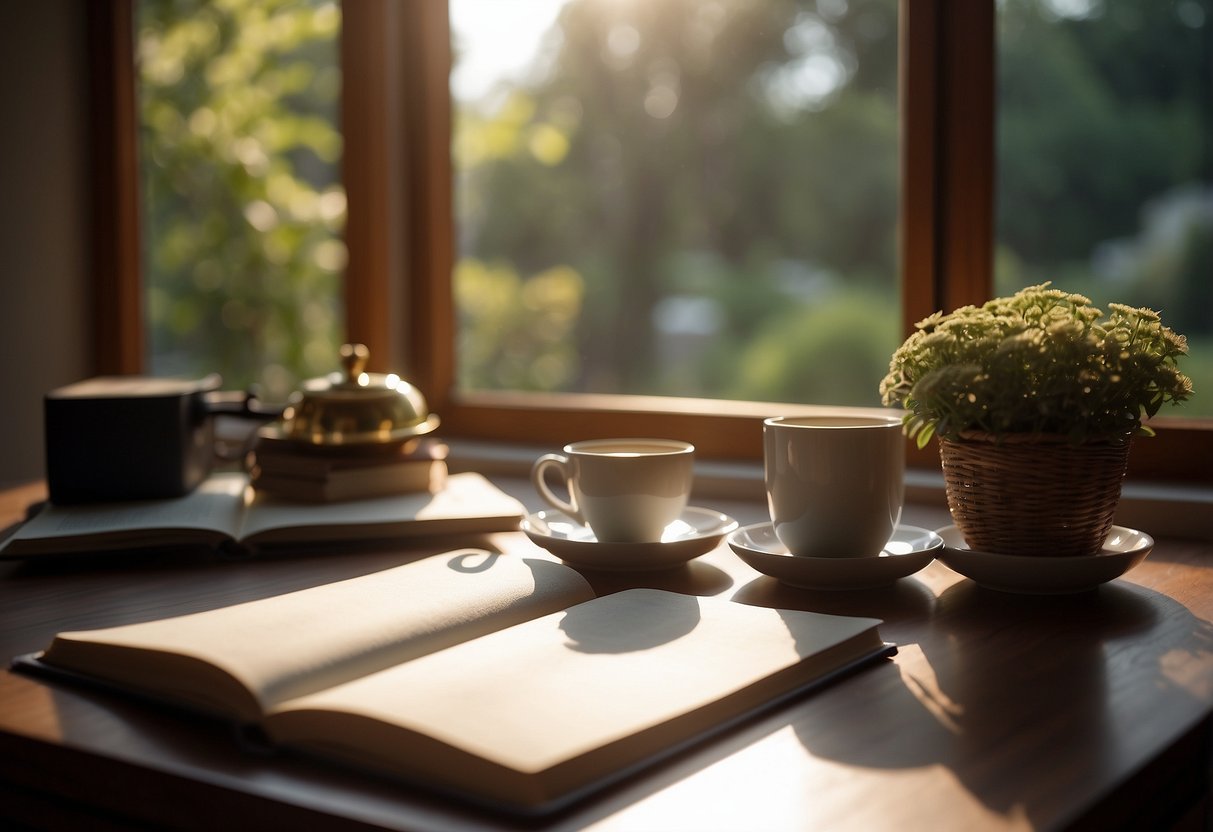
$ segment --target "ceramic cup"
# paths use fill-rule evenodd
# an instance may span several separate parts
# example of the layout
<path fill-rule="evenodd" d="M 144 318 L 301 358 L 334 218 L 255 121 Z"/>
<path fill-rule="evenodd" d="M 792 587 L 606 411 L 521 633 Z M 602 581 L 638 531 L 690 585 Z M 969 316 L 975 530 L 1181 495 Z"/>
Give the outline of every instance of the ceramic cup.
<path fill-rule="evenodd" d="M 814 557 L 861 557 L 878 555 L 893 533 L 900 519 L 904 494 L 904 443 L 901 420 L 894 417 L 810 416 L 769 418 L 764 421 L 764 471 L 769 510 L 777 538 L 795 555 Z"/>
<path fill-rule="evenodd" d="M 542 498 L 552 506 L 590 528 L 600 542 L 646 542 L 659 541 L 665 528 L 679 518 L 687 504 L 693 480 L 694 446 L 683 441 L 644 438 L 591 440 L 576 442 L 564 446 L 562 453 L 545 454 L 534 463 L 531 474 L 532 483 Z M 549 472 L 557 472 L 569 495 L 567 503 L 553 493 L 547 482 Z"/>

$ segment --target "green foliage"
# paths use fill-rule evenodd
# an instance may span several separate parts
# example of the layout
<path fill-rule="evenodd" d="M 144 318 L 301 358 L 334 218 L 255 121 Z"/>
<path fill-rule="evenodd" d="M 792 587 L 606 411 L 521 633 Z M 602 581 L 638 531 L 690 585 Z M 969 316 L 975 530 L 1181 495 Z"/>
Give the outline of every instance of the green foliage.
<path fill-rule="evenodd" d="M 1085 297 L 1052 289 L 1045 283 L 977 307 L 967 306 L 948 314 L 936 313 L 917 324 L 917 329 L 893 355 L 888 373 L 879 387 L 884 405 L 906 407 L 906 431 L 923 447 L 932 435 L 956 438 L 967 431 L 1061 435 L 1073 443 L 1126 441 L 1132 434 L 1152 434 L 1142 421 L 1155 415 L 1165 402 L 1182 402 L 1192 394 L 1192 381 L 1178 370 L 1177 359 L 1188 352 L 1186 339 L 1167 328 L 1154 311 L 1112 303 L 1106 316 Z"/>
<path fill-rule="evenodd" d="M 346 202 L 336 171 L 342 144 L 335 117 L 339 80 L 336 64 L 336 39 L 341 17 L 335 3 L 294 0 L 140 0 L 138 7 L 141 142 L 151 347 L 154 371 L 186 376 L 220 371 L 229 387 L 259 382 L 268 398 L 283 398 L 304 377 L 328 371 L 333 366 L 340 337 L 339 282 L 346 258 L 341 236 Z"/>
<path fill-rule="evenodd" d="M 1193 358 L 1185 364 L 1198 389 L 1185 412 L 1213 417 L 1213 356 L 1205 352 L 1213 331 L 1213 187 L 1213 153 L 1208 139 L 1213 133 L 1213 108 L 1209 74 L 1213 5 L 1209 0 L 1160 4 L 1145 0 L 1067 4 L 1030 0 L 1003 0 L 998 17 L 998 187 L 996 293 L 1005 294 L 1049 278 L 1105 305 L 1110 298 L 1163 311 L 1171 325 L 1189 334 Z"/>
<path fill-rule="evenodd" d="M 830 403 L 853 406 L 874 406 L 879 403 L 870 379 L 879 377 L 884 370 L 890 351 L 896 342 L 898 307 L 894 300 L 886 296 L 868 293 L 827 298 L 820 303 L 794 309 L 763 329 L 760 335 L 746 347 L 733 373 L 733 381 L 726 393 L 732 398 L 771 401 L 793 401 L 807 390 L 827 391 Z"/>
<path fill-rule="evenodd" d="M 1210 165 L 1207 137 L 1213 125 L 1213 111 L 1209 106 L 1209 31 L 1213 6 L 1204 0 L 1204 26 L 1187 26 L 1172 5 L 1140 0 L 1098 3 L 1090 16 L 1058 19 L 1040 0 L 1004 0 L 999 13 L 998 67 L 999 87 L 998 154 L 999 237 L 1004 243 L 1049 265 L 1065 259 L 1084 258 L 1101 242 L 1135 232 L 1143 203 L 1180 183 L 1209 181 Z"/>
<path fill-rule="evenodd" d="M 459 263 L 454 276 L 455 299 L 462 319 L 460 330 L 462 334 L 475 333 L 475 338 L 464 338 L 459 345 L 459 377 L 462 383 L 477 388 L 547 391 L 562 389 L 578 368 L 578 357 L 569 337 L 581 314 L 584 286 L 580 274 L 567 267 L 556 267 L 523 279 L 510 266 L 488 265 L 467 258 Z"/>
<path fill-rule="evenodd" d="M 457 117 L 458 204 L 462 257 L 483 263 L 507 263 L 520 275 L 566 264 L 583 277 L 586 301 L 567 337 L 579 358 L 561 390 L 742 396 L 737 367 L 747 354 L 763 350 L 781 313 L 829 321 L 818 294 L 799 274 L 781 282 L 771 277 L 781 266 L 829 276 L 831 299 L 882 292 L 895 308 L 897 176 L 896 4 L 887 0 L 856 0 L 845 7 L 788 0 L 702 2 L 689 0 L 628 4 L 599 0 L 571 0 L 559 18 L 561 40 L 550 71 L 531 84 L 509 86 L 491 108 L 464 106 Z M 832 61 L 848 74 L 828 96 L 798 104 L 776 95 L 781 68 L 793 67 L 807 55 Z M 460 334 L 462 384 L 501 387 L 512 376 L 478 364 L 500 357 L 491 331 L 475 332 L 465 315 Z M 711 314 L 711 335 L 663 331 L 656 310 L 692 297 Z M 889 328 L 865 352 L 880 356 L 854 394 L 867 399 L 898 336 L 897 314 L 878 318 Z M 836 401 L 837 386 L 816 387 L 812 375 L 794 374 L 799 382 L 772 382 L 782 397 L 799 401 Z M 514 356 L 545 354 L 542 327 L 516 330 L 506 350 Z M 789 31 L 816 38 L 807 53 Z M 508 317 L 511 302 L 501 297 L 495 317 Z M 693 261 L 710 264 L 696 277 Z M 823 355 L 804 362 L 826 365 Z"/>

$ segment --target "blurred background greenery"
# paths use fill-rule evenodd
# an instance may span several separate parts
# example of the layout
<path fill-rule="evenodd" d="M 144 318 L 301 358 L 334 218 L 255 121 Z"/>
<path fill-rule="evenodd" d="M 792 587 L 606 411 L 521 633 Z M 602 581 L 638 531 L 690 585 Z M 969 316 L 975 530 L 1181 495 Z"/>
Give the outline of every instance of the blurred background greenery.
<path fill-rule="evenodd" d="M 219 371 L 230 389 L 259 384 L 267 398 L 282 399 L 304 378 L 335 370 L 342 329 L 340 278 L 346 259 L 342 235 L 346 202 L 338 171 L 342 142 L 338 127 L 340 10 L 334 3 L 282 0 L 139 0 L 137 20 L 144 254 L 151 370 L 154 374 L 193 376 Z"/>
<path fill-rule="evenodd" d="M 1104 304 L 1112 301 L 1159 310 L 1165 323 L 1188 337 L 1191 353 L 1179 366 L 1195 380 L 1196 396 L 1172 413 L 1177 416 L 1213 416 L 1213 3 L 1208 0 L 1006 0 L 999 5 L 998 32 L 999 112 L 996 290 L 1003 295 L 1045 279 Z"/>
<path fill-rule="evenodd" d="M 874 406 L 890 353 L 902 339 L 897 285 L 897 2 L 892 0 L 451 0 L 456 116 L 458 379 L 464 389 L 616 392 Z M 344 199 L 339 180 L 337 4 L 315 0 L 140 0 L 138 30 L 152 367 L 163 374 L 223 373 L 230 387 L 257 382 L 273 394 L 332 368 L 339 340 Z M 1213 414 L 1213 0 L 998 0 L 998 178 L 996 288 L 1002 294 L 1044 279 L 1097 300 L 1154 306 L 1194 347 L 1184 366 L 1198 393 L 1177 415 Z"/>

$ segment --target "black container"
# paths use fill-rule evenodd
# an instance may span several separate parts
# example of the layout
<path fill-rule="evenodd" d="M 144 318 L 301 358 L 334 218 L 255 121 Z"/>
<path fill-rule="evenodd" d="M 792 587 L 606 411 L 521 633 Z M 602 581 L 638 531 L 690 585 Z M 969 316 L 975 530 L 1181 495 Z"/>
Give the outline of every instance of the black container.
<path fill-rule="evenodd" d="M 52 504 L 176 497 L 189 493 L 209 475 L 214 461 L 214 432 L 208 396 L 214 395 L 222 382 L 217 374 L 198 380 L 162 379 L 130 376 L 100 377 L 63 387 L 46 394 L 44 404 L 47 481 Z"/>

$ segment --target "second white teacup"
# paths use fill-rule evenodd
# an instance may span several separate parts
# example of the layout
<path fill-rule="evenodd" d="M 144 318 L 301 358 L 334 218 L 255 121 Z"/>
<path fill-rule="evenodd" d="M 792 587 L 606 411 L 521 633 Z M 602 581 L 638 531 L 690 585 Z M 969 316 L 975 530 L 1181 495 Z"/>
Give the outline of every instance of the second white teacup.
<path fill-rule="evenodd" d="M 560 453 L 546 454 L 535 461 L 531 473 L 532 483 L 542 498 L 554 507 L 591 529 L 597 540 L 605 542 L 659 542 L 665 528 L 679 518 L 687 504 L 693 481 L 694 445 L 678 440 L 639 438 L 588 440 L 567 444 Z M 566 502 L 553 493 L 547 482 L 549 471 L 557 471 L 569 494 Z"/>
<path fill-rule="evenodd" d="M 861 557 L 878 555 L 893 534 L 900 519 L 904 494 L 904 440 L 900 418 L 887 417 L 815 416 L 770 418 L 764 421 L 764 470 L 769 509 L 776 535 L 793 555 L 816 557 Z"/>

